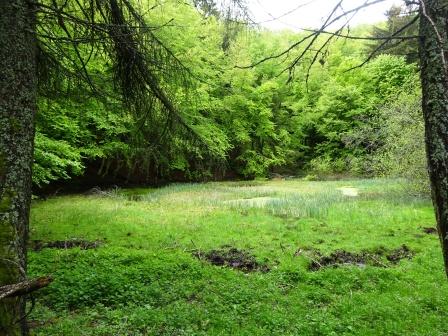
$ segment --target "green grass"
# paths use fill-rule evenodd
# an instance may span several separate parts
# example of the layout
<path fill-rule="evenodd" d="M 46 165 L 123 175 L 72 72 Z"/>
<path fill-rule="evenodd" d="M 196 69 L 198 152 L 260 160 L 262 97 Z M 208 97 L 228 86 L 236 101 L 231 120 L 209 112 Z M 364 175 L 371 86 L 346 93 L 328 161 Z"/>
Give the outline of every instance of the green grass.
<path fill-rule="evenodd" d="M 448 313 L 448 283 L 444 275 L 440 246 L 436 236 L 423 233 L 422 227 L 435 226 L 433 211 L 429 200 L 406 196 L 396 181 L 384 180 L 367 180 L 320 182 L 292 180 L 175 185 L 159 189 L 118 190 L 93 196 L 64 196 L 33 202 L 31 222 L 31 239 L 50 241 L 77 238 L 103 241 L 104 245 L 94 250 L 69 249 L 65 250 L 49 249 L 29 253 L 29 271 L 32 276 L 54 274 L 55 282 L 37 294 L 37 304 L 31 316 L 34 335 L 370 335 L 447 335 L 446 320 Z M 415 257 L 391 267 L 348 266 L 309 271 L 310 257 L 306 254 L 296 255 L 296 250 L 313 248 L 327 254 L 339 249 L 355 252 L 384 248 L 392 250 L 405 244 L 415 252 Z M 270 266 L 270 272 L 254 272 L 246 274 L 238 270 L 214 266 L 193 256 L 193 252 L 216 249 L 225 244 L 250 251 L 261 262 Z M 359 197 L 344 197 L 337 187 L 352 186 L 360 189 Z M 252 200 L 263 196 L 263 203 Z"/>

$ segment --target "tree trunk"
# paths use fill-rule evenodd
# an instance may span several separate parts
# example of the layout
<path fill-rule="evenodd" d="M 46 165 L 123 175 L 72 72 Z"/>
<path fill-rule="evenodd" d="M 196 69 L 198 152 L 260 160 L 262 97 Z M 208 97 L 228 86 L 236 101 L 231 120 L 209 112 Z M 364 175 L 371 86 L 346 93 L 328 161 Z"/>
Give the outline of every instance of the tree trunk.
<path fill-rule="evenodd" d="M 420 8 L 420 30 L 421 40 L 420 44 L 421 76 L 423 96 L 423 111 L 425 123 L 425 134 L 429 174 L 431 183 L 432 197 L 436 215 L 437 225 L 443 253 L 446 273 L 448 277 L 448 72 L 446 63 L 448 56 L 448 45 L 447 41 L 448 33 L 448 0 L 422 0 Z"/>
<path fill-rule="evenodd" d="M 34 11 L 28 0 L 0 0 L 0 287 L 21 282 L 26 278 L 26 244 L 28 233 L 28 223 L 31 194 L 31 170 L 33 159 L 34 119 L 36 108 L 36 91 L 37 83 L 36 60 L 35 25 Z M 28 334 L 24 317 L 25 311 L 25 301 L 23 297 L 12 297 L 0 300 L 0 335 L 12 336 Z"/>

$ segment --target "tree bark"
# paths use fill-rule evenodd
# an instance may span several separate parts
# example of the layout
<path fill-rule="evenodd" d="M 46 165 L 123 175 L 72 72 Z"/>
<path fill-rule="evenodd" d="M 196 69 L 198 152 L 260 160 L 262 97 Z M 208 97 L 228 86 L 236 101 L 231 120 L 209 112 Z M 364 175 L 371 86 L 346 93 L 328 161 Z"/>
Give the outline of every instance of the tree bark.
<path fill-rule="evenodd" d="M 0 287 L 0 300 L 10 297 L 14 297 L 23 296 L 42 288 L 47 286 L 53 281 L 53 277 L 45 276 L 30 280 L 26 280 L 22 282 L 16 284 Z"/>
<path fill-rule="evenodd" d="M 421 39 L 420 44 L 421 76 L 423 99 L 423 111 L 425 123 L 425 135 L 429 174 L 431 183 L 432 197 L 436 216 L 438 231 L 442 247 L 446 273 L 448 277 L 448 71 L 446 63 L 448 56 L 448 45 L 447 41 L 448 33 L 448 0 L 421 0 L 420 11 L 420 31 Z"/>
<path fill-rule="evenodd" d="M 0 0 L 0 7 L 0 287 L 17 283 L 24 281 L 26 276 L 26 244 L 28 233 L 28 223 L 31 194 L 31 170 L 33 159 L 34 120 L 36 108 L 36 94 L 37 88 L 35 22 L 34 11 L 28 0 Z M 0 335 L 14 336 L 27 334 L 26 322 L 23 318 L 25 314 L 25 300 L 23 296 L 1 299 L 0 304 Z"/>

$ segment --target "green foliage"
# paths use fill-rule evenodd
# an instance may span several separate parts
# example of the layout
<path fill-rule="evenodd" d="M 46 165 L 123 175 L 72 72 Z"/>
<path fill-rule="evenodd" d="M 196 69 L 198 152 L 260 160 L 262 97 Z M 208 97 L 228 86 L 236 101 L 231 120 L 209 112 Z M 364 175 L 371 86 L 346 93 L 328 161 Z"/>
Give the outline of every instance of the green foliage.
<path fill-rule="evenodd" d="M 363 138 L 371 136 L 370 140 L 376 147 L 369 159 L 377 175 L 384 176 L 400 177 L 404 178 L 408 190 L 413 193 L 429 195 L 430 190 L 425 147 L 423 115 L 421 109 L 421 97 L 419 93 L 418 77 L 415 80 L 409 83 L 407 88 L 397 95 L 394 100 L 386 104 L 380 108 L 379 114 L 366 125 L 363 130 L 364 133 Z"/>
<path fill-rule="evenodd" d="M 55 279 L 49 287 L 35 293 L 36 305 L 31 317 L 34 335 L 220 335 L 401 335 L 443 335 L 446 329 L 448 289 L 437 236 L 423 232 L 423 227 L 434 227 L 434 213 L 429 199 L 406 195 L 397 180 L 349 180 L 326 182 L 310 182 L 294 180 L 285 181 L 191 184 L 181 184 L 159 189 L 119 190 L 100 197 L 80 195 L 57 197 L 32 203 L 30 239 L 49 241 L 77 238 L 104 242 L 96 249 L 47 249 L 29 252 L 29 277 L 53 274 Z M 315 249 L 326 255 L 341 249 L 352 252 L 394 249 L 404 244 L 415 253 L 415 258 L 402 260 L 393 267 L 375 267 L 371 265 L 344 265 L 313 271 L 308 270 Z M 271 271 L 246 273 L 226 267 L 215 266 L 194 254 L 199 251 L 203 255 L 224 245 L 230 245 L 245 250 L 270 267 Z M 349 186 L 359 189 L 359 197 L 344 196 L 339 188 Z M 270 198 L 269 202 L 254 202 L 254 198 Z"/>
<path fill-rule="evenodd" d="M 149 21 L 162 27 L 154 31 L 155 36 L 166 44 L 170 51 L 189 71 L 189 81 L 182 77 L 170 76 L 163 80 L 163 88 L 171 94 L 173 102 L 180 110 L 178 118 L 174 122 L 158 104 L 140 106 L 141 112 L 121 105 L 113 89 L 112 69 L 107 56 L 94 53 L 87 67 L 94 81 L 106 94 L 98 101 L 86 94 L 87 88 L 81 87 L 74 89 L 70 83 L 60 83 L 62 90 L 68 91 L 64 98 L 45 97 L 41 99 L 37 130 L 34 182 L 39 186 L 58 180 L 85 173 L 86 167 L 95 168 L 100 176 L 110 176 L 117 181 L 152 182 L 159 180 L 203 180 L 233 176 L 248 178 L 265 177 L 272 173 L 296 175 L 308 172 L 319 177 L 336 174 L 374 175 L 377 171 L 370 166 L 369 156 L 373 150 L 366 141 L 353 140 L 371 120 L 382 118 L 379 108 L 395 98 L 409 80 L 414 77 L 418 69 L 402 56 L 381 55 L 363 67 L 347 71 L 361 63 L 367 55 L 366 43 L 360 40 L 337 40 L 309 70 L 309 58 L 297 67 L 294 79 L 288 84 L 284 67 L 294 55 L 268 61 L 254 67 L 240 68 L 234 65 L 246 66 L 286 48 L 303 35 L 285 31 L 279 32 L 233 29 L 230 37 L 228 27 L 212 1 L 196 1 L 192 4 L 172 0 L 159 4 L 145 14 Z M 367 36 L 373 27 L 365 26 L 354 29 L 353 35 Z M 171 20 L 176 23 L 164 25 Z"/>
<path fill-rule="evenodd" d="M 35 162 L 33 168 L 33 181 L 36 185 L 41 186 L 49 183 L 54 180 L 70 178 L 70 175 L 78 175 L 82 173 L 83 166 L 80 153 L 78 149 L 73 147 L 68 143 L 62 140 L 55 140 L 47 137 L 38 131 L 35 137 L 35 147 L 34 158 Z"/>
<path fill-rule="evenodd" d="M 414 65 L 408 65 L 402 57 L 384 55 L 377 58 L 363 68 L 352 70 L 348 72 L 343 71 L 358 64 L 362 60 L 350 59 L 349 55 L 341 59 L 340 54 L 336 52 L 333 57 L 331 53 L 328 58 L 329 66 L 317 69 L 317 74 L 311 77 L 308 90 L 298 85 L 300 92 L 299 101 L 294 105 L 298 110 L 297 123 L 305 163 L 308 169 L 319 175 L 330 175 L 334 173 L 349 172 L 362 174 L 369 174 L 369 169 L 363 165 L 364 158 L 370 150 L 362 140 L 354 145 L 352 141 L 353 133 L 358 133 L 363 127 L 377 112 L 377 107 L 394 98 L 397 92 L 401 90 L 406 83 L 415 78 L 416 70 Z"/>
<path fill-rule="evenodd" d="M 137 304 L 143 301 L 149 306 L 157 306 L 169 303 L 173 298 L 184 294 L 188 289 L 184 287 L 177 292 L 174 287 L 168 288 L 161 284 L 175 283 L 175 278 L 183 273 L 187 274 L 196 273 L 199 265 L 192 265 L 190 259 L 181 261 L 186 258 L 181 256 L 170 261 L 162 256 L 158 258 L 148 258 L 147 253 L 110 248 L 104 251 L 84 251 L 76 250 L 59 253 L 49 250 L 45 250 L 34 256 L 41 270 L 51 268 L 52 259 L 56 257 L 61 266 L 54 270 L 53 274 L 58 280 L 52 288 L 42 293 L 46 305 L 56 310 L 75 310 L 90 307 L 101 306 L 114 308 Z M 111 269 L 115 269 L 112 277 Z M 72 267 L 76 261 L 76 267 Z M 89 271 L 93 268 L 94 272 Z"/>
<path fill-rule="evenodd" d="M 112 157 L 130 148 L 124 141 L 130 134 L 131 124 L 126 116 L 120 115 L 116 105 L 101 103 L 95 99 L 76 92 L 76 97 L 70 96 L 64 99 L 41 99 L 39 106 L 39 112 L 37 116 L 37 128 L 35 140 L 35 160 L 33 170 L 33 182 L 39 186 L 47 184 L 54 180 L 63 179 L 68 179 L 72 176 L 83 174 L 87 161 L 99 158 Z"/>
<path fill-rule="evenodd" d="M 398 36 L 408 37 L 407 40 L 392 40 L 386 43 L 377 53 L 384 54 L 388 54 L 400 56 L 404 56 L 409 63 L 414 63 L 419 62 L 418 43 L 418 38 L 416 38 L 419 34 L 418 20 L 398 34 Z M 371 36 L 383 38 L 391 36 L 404 26 L 410 24 L 415 18 L 416 12 L 416 8 L 411 5 L 407 6 L 399 6 L 393 5 L 386 13 L 387 21 L 382 25 L 374 27 Z M 377 49 L 384 40 L 380 40 L 374 43 L 369 43 L 368 50 L 372 52 Z M 414 38 L 408 38 L 414 36 Z"/>

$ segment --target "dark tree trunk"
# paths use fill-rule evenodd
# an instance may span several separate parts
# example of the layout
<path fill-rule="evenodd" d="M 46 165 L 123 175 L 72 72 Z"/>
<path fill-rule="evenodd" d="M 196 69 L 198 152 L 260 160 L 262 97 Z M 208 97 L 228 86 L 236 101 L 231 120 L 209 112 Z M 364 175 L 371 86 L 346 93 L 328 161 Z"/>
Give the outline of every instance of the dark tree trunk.
<path fill-rule="evenodd" d="M 28 233 L 28 222 L 31 194 L 31 170 L 33 159 L 34 119 L 36 108 L 36 89 L 37 83 L 36 60 L 36 47 L 34 29 L 34 12 L 28 0 L 0 0 L 0 286 L 9 285 L 23 281 L 26 276 L 26 244 Z M 14 336 L 28 334 L 24 318 L 25 302 L 23 297 L 14 297 L 0 300 L 0 335 Z"/>
<path fill-rule="evenodd" d="M 425 123 L 425 133 L 429 174 L 431 182 L 432 197 L 436 215 L 437 225 L 442 247 L 445 266 L 445 270 L 448 277 L 448 79 L 447 66 L 448 46 L 447 42 L 448 32 L 448 0 L 425 0 L 421 3 L 420 14 L 420 35 L 422 36 L 420 44 L 421 76 L 423 96 L 423 111 Z"/>

